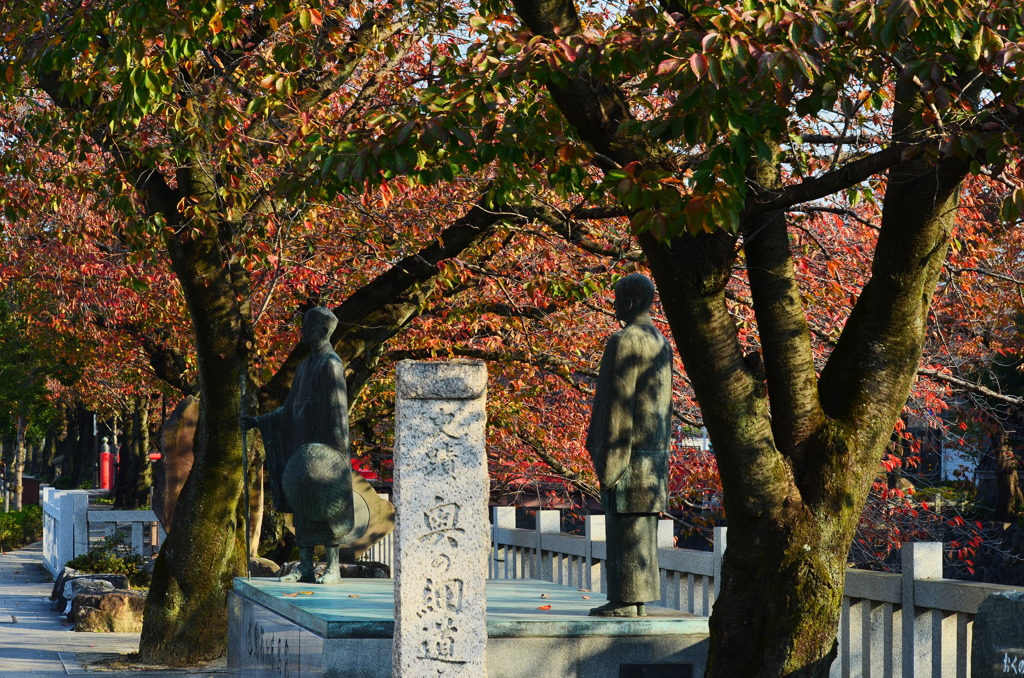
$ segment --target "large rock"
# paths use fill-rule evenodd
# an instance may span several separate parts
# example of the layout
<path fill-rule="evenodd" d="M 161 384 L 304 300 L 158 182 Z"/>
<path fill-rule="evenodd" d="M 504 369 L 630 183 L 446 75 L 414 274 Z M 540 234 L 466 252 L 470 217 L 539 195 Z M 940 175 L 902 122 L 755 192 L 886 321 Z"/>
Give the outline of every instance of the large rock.
<path fill-rule="evenodd" d="M 390 578 L 391 574 L 390 568 L 386 564 L 373 561 L 361 561 L 353 563 L 342 563 L 340 566 L 340 576 L 344 578 Z"/>
<path fill-rule="evenodd" d="M 258 557 L 251 557 L 249 567 L 250 575 L 254 577 L 276 577 L 280 576 L 281 568 L 277 563 L 270 559 Z"/>
<path fill-rule="evenodd" d="M 100 593 L 115 590 L 130 590 L 130 585 L 126 576 L 117 574 L 77 574 L 68 576 L 64 579 L 62 588 L 56 599 L 55 609 L 60 610 L 62 614 L 69 614 L 71 607 L 71 603 L 75 597 L 81 593 Z"/>
<path fill-rule="evenodd" d="M 78 570 L 67 566 L 65 566 L 57 578 L 52 589 L 49 600 L 54 601 L 58 601 L 61 597 L 64 590 L 64 586 L 68 579 L 80 574 Z"/>
<path fill-rule="evenodd" d="M 199 399 L 189 395 L 179 403 L 165 422 L 163 429 L 163 456 L 155 466 L 152 501 L 152 508 L 166 532 L 170 532 L 170 527 L 178 498 L 194 463 L 193 441 L 199 414 Z"/>
<path fill-rule="evenodd" d="M 279 577 L 284 577 L 295 571 L 299 566 L 299 561 L 288 561 L 282 565 L 279 571 Z M 326 570 L 326 563 L 322 561 L 314 562 L 314 575 L 321 578 Z"/>
<path fill-rule="evenodd" d="M 69 619 L 75 623 L 75 632 L 98 632 L 131 633 L 141 632 L 146 596 L 141 594 L 129 591 L 113 591 L 102 594 L 80 594 L 74 599 Z"/>

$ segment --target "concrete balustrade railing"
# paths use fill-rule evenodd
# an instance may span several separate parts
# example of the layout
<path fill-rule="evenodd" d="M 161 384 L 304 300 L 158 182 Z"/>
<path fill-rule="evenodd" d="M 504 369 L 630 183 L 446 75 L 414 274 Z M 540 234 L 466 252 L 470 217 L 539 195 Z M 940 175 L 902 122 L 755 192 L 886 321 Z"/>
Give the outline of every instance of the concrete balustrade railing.
<path fill-rule="evenodd" d="M 990 594 L 1019 588 L 942 579 L 942 543 L 905 544 L 902 554 L 902 575 L 848 569 L 838 637 L 838 655 L 831 669 L 831 678 L 968 678 L 970 672 L 971 630 L 980 602 Z M 491 578 L 535 578 L 600 592 L 605 592 L 604 560 L 606 555 L 603 516 L 586 516 L 584 536 L 561 534 L 559 511 L 537 511 L 535 530 L 516 529 L 514 507 L 493 508 Z M 672 520 L 659 523 L 659 561 L 662 577 L 662 606 L 702 616 L 710 615 L 717 594 L 727 529 L 715 527 L 713 552 L 672 548 Z"/>
<path fill-rule="evenodd" d="M 88 552 L 91 544 L 118 531 L 127 532 L 132 552 L 148 557 L 156 553 L 166 536 L 153 510 L 122 511 L 89 509 L 89 492 L 82 490 L 57 490 L 51 487 L 44 487 L 42 496 L 43 518 L 43 542 L 44 564 L 54 578 L 60 573 L 67 561 Z"/>
<path fill-rule="evenodd" d="M 82 520 L 88 511 L 88 493 L 83 490 L 73 490 L 61 491 L 51 487 L 44 487 L 42 500 L 43 516 L 43 546 L 44 564 L 52 576 L 56 577 L 63 568 L 67 561 L 79 554 L 87 552 L 89 537 L 87 521 Z"/>

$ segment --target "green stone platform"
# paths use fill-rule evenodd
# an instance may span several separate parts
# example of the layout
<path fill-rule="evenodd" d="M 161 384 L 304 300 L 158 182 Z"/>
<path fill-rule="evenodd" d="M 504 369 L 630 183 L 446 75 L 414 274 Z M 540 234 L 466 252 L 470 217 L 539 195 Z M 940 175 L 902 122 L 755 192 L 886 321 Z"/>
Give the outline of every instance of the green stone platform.
<path fill-rule="evenodd" d="M 487 662 L 489 678 L 626 678 L 630 675 L 701 678 L 707 651 L 708 619 L 648 605 L 648 617 L 632 619 L 595 618 L 587 615 L 589 609 L 605 602 L 604 596 L 537 580 L 488 580 L 487 585 Z M 252 678 L 295 676 L 334 678 L 391 678 L 391 640 L 394 629 L 393 579 L 347 579 L 339 586 L 281 583 L 270 579 L 236 579 L 229 609 L 229 666 Z"/>

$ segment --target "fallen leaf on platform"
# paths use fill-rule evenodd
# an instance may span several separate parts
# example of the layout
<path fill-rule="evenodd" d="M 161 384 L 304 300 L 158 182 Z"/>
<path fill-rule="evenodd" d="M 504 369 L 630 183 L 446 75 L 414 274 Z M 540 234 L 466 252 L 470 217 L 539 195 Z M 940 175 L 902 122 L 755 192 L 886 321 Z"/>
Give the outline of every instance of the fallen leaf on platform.
<path fill-rule="evenodd" d="M 301 595 L 314 595 L 314 592 L 312 591 L 299 591 L 298 593 Z"/>
<path fill-rule="evenodd" d="M 590 592 L 590 589 L 584 588 L 579 588 L 578 591 L 585 592 Z"/>
<path fill-rule="evenodd" d="M 360 597 L 356 594 L 349 594 L 349 597 L 352 598 L 357 598 Z"/>
<path fill-rule="evenodd" d="M 582 599 L 587 600 L 588 600 L 592 597 L 588 596 L 582 596 Z"/>
<path fill-rule="evenodd" d="M 548 604 L 550 605 L 546 605 L 538 607 L 537 609 L 542 610 L 548 610 L 552 608 L 552 605 Z"/>
<path fill-rule="evenodd" d="M 286 593 L 282 595 L 285 597 L 294 597 L 298 595 L 297 591 L 293 593 Z"/>

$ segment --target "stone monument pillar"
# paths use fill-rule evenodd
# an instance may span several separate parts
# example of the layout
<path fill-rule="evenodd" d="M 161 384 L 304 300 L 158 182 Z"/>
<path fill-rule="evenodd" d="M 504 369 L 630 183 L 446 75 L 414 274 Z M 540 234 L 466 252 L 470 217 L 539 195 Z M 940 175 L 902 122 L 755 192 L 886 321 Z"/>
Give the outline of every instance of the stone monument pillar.
<path fill-rule="evenodd" d="M 490 543 L 487 513 L 488 487 L 485 448 L 485 426 L 486 366 L 480 361 L 425 362 L 403 361 L 397 367 L 396 435 L 394 461 L 394 501 L 396 509 L 395 626 L 393 650 L 393 676 L 403 678 L 485 678 L 486 612 L 485 586 Z"/>

